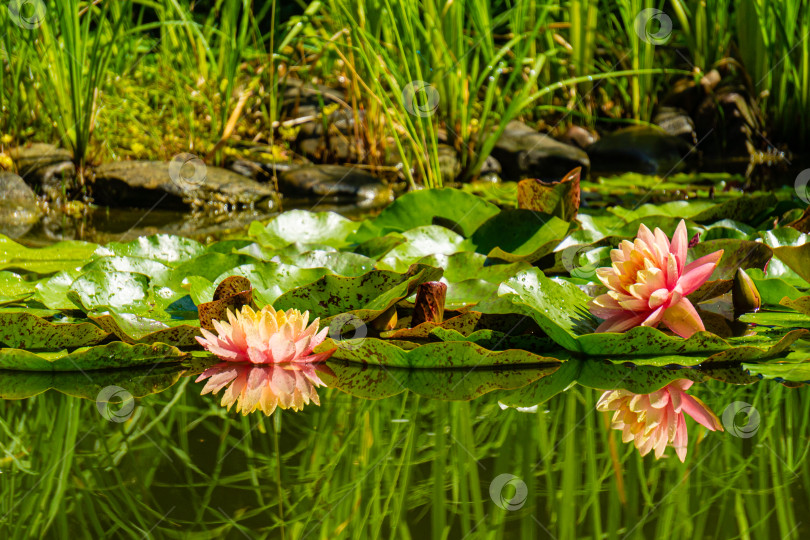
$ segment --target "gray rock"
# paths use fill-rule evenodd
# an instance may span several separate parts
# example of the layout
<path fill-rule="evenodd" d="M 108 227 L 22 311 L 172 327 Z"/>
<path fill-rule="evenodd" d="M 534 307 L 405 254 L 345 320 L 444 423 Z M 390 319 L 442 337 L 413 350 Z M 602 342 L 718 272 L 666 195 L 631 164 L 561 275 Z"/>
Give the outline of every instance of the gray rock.
<path fill-rule="evenodd" d="M 505 130 L 493 149 L 492 154 L 501 164 L 503 179 L 509 181 L 529 177 L 547 181 L 558 180 L 571 170 L 577 167 L 587 169 L 590 165 L 588 156 L 583 150 L 556 140 L 549 136 L 540 133 L 519 121 L 512 121 L 506 126 Z"/>
<path fill-rule="evenodd" d="M 288 171 L 279 176 L 279 188 L 282 194 L 291 198 L 299 197 L 335 201 L 344 200 L 363 201 L 369 203 L 381 204 L 388 202 L 392 199 L 392 189 L 379 179 L 357 168 L 333 165 L 311 165 Z"/>
<path fill-rule="evenodd" d="M 94 169 L 94 183 L 92 191 L 95 202 L 102 205 L 150 208 L 159 204 L 162 209 L 178 209 L 209 206 L 215 209 L 256 205 L 265 208 L 274 208 L 277 202 L 276 193 L 270 185 L 260 183 L 226 169 L 212 166 L 193 168 L 189 163 L 180 175 L 170 176 L 169 162 L 135 161 L 106 163 Z"/>
<path fill-rule="evenodd" d="M 674 107 L 661 107 L 653 119 L 653 123 L 659 126 L 668 134 L 679 137 L 692 144 L 697 142 L 694 122 L 685 110 Z"/>
<path fill-rule="evenodd" d="M 57 200 L 65 193 L 71 192 L 75 187 L 76 168 L 72 161 L 72 154 L 67 150 L 45 143 L 33 143 L 11 149 L 9 155 L 15 163 L 19 174 L 28 185 L 40 191 L 48 198 L 52 200 Z"/>
<path fill-rule="evenodd" d="M 583 127 L 575 125 L 570 125 L 560 138 L 560 141 L 580 148 L 584 149 L 596 142 L 597 138 L 595 135 Z"/>
<path fill-rule="evenodd" d="M 39 220 L 41 213 L 37 203 L 37 198 L 33 190 L 16 174 L 0 170 L 0 232 L 12 238 L 17 238 L 25 234 Z"/>
<path fill-rule="evenodd" d="M 266 182 L 271 181 L 274 175 L 278 175 L 289 170 L 300 167 L 302 165 L 290 163 L 273 163 L 243 158 L 230 160 L 226 165 L 226 168 L 240 175 L 251 178 L 258 182 Z"/>
<path fill-rule="evenodd" d="M 687 164 L 687 158 L 692 147 L 681 138 L 668 134 L 661 129 L 643 126 L 636 126 L 616 131 L 605 136 L 586 149 L 590 157 L 593 171 L 599 173 L 610 173 L 633 172 L 663 175 L 683 170 Z"/>

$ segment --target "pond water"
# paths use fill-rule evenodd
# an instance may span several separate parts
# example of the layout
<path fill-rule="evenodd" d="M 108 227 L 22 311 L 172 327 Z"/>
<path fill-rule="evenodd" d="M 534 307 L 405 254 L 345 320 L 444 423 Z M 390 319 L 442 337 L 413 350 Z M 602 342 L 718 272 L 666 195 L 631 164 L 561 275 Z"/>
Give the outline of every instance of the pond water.
<path fill-rule="evenodd" d="M 810 532 L 806 517 L 810 479 L 806 458 L 810 441 L 810 409 L 807 391 L 747 377 L 735 370 L 701 374 L 707 379 L 689 390 L 722 418 L 726 432 L 710 432 L 688 418 L 689 451 L 683 465 L 669 447 L 663 458 L 643 457 L 609 425 L 609 415 L 594 409 L 601 391 L 572 383 L 556 367 L 501 370 L 410 370 L 363 367 L 333 361 L 318 370 L 327 388 L 319 388 L 320 405 L 241 416 L 220 406 L 220 395 L 200 395 L 204 383 L 194 381 L 201 368 L 166 366 L 132 371 L 49 374 L 0 372 L 2 455 L 0 481 L 3 537 L 138 538 L 526 538 L 802 538 Z M 750 405 L 747 414 L 723 414 L 735 401 Z M 535 410 L 504 408 L 503 403 L 526 404 L 545 399 Z M 431 399 L 438 394 L 455 401 Z"/>

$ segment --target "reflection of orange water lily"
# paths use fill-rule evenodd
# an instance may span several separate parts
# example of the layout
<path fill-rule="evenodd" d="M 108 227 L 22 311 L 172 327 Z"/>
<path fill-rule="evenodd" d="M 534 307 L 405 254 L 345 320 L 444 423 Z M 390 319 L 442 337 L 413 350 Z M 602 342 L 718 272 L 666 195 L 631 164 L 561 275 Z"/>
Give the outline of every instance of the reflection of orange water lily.
<path fill-rule="evenodd" d="M 325 385 L 318 375 L 319 372 L 332 373 L 325 364 L 297 363 L 258 365 L 247 363 L 224 362 L 209 368 L 200 375 L 196 382 L 208 379 L 201 395 L 211 392 L 215 394 L 224 388 L 221 404 L 229 409 L 236 402 L 236 411 L 246 415 L 256 410 L 261 410 L 267 415 L 272 414 L 276 407 L 298 411 L 311 402 L 320 405 L 316 388 Z"/>
<path fill-rule="evenodd" d="M 643 457 L 654 449 L 656 459 L 661 457 L 667 445 L 673 447 L 679 459 L 683 462 L 687 452 L 687 431 L 684 413 L 688 414 L 700 424 L 713 431 L 724 431 L 718 418 L 701 400 L 685 393 L 693 384 L 691 380 L 680 379 L 655 392 L 648 394 L 635 394 L 623 389 L 604 392 L 597 405 L 598 411 L 615 411 L 612 423 L 612 428 L 622 430 L 622 438 L 624 442 L 633 441 Z"/>
<path fill-rule="evenodd" d="M 704 325 L 694 307 L 686 297 L 708 280 L 723 254 L 722 250 L 712 253 L 686 264 L 687 250 L 689 242 L 685 223 L 682 219 L 675 232 L 671 242 L 664 232 L 657 228 L 652 233 L 644 224 L 640 225 L 637 238 L 632 242 L 623 240 L 618 249 L 611 250 L 612 267 L 597 269 L 598 279 L 608 288 L 608 292 L 591 301 L 589 308 L 594 315 L 605 320 L 598 328 L 596 332 L 622 332 L 637 326 L 657 327 L 661 322 L 681 337 L 689 337 L 696 332 L 704 330 Z"/>
<path fill-rule="evenodd" d="M 227 313 L 228 321 L 212 321 L 217 335 L 201 328 L 204 338 L 196 337 L 197 341 L 207 350 L 226 361 L 260 364 L 295 362 L 316 362 L 323 361 L 330 357 L 335 350 L 313 355 L 313 349 L 322 343 L 329 329 L 318 332 L 319 319 L 315 319 L 308 327 L 309 312 L 302 313 L 294 309 L 276 311 L 269 305 L 257 312 L 245 305 L 241 311 Z"/>

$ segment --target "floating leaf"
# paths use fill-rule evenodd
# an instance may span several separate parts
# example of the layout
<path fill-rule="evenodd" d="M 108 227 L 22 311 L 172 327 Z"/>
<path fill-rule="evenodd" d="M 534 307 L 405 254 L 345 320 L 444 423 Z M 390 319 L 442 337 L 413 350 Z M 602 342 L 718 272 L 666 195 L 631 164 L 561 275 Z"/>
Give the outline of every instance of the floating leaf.
<path fill-rule="evenodd" d="M 499 213 L 499 209 L 494 205 L 477 196 L 453 189 L 446 188 L 416 191 L 404 194 L 387 207 L 375 219 L 363 223 L 351 241 L 364 242 L 376 236 L 381 236 L 391 232 L 403 232 L 417 227 L 433 225 L 435 217 L 443 218 L 444 223 L 451 222 L 455 225 L 452 230 L 467 238 L 488 219 Z"/>
<path fill-rule="evenodd" d="M 86 312 L 101 311 L 112 308 L 135 313 L 148 311 L 151 307 L 148 301 L 149 295 L 149 285 L 147 276 L 142 274 L 122 272 L 93 270 L 82 275 L 70 285 L 69 298 L 74 299 Z"/>
<path fill-rule="evenodd" d="M 552 252 L 569 231 L 570 224 L 556 217 L 529 210 L 505 210 L 486 221 L 473 235 L 471 239 L 478 253 L 486 254 L 492 258 L 502 259 L 509 262 L 525 261 L 531 264 Z"/>
<path fill-rule="evenodd" d="M 93 323 L 87 322 L 75 324 L 65 323 L 52 323 L 40 317 L 24 312 L 0 313 L 0 343 L 7 347 L 29 349 L 56 350 L 94 345 L 104 340 L 108 334 Z"/>
<path fill-rule="evenodd" d="M 76 241 L 69 241 L 59 242 L 43 248 L 29 248 L 15 242 L 6 236 L 0 233 L 0 270 L 10 268 L 23 270 L 40 274 L 48 274 L 81 266 L 86 263 L 98 246 L 95 244 Z"/>
<path fill-rule="evenodd" d="M 731 280 L 739 268 L 745 269 L 756 268 L 762 269 L 771 258 L 773 254 L 772 250 L 764 243 L 744 240 L 724 239 L 698 243 L 695 247 L 690 249 L 690 255 L 695 259 L 720 250 L 724 251 L 722 257 L 710 278 L 712 280 Z"/>
<path fill-rule="evenodd" d="M 542 356 L 519 350 L 493 351 L 487 350 L 471 342 L 435 342 L 419 346 L 409 350 L 402 349 L 394 342 L 372 338 L 337 341 L 328 338 L 316 351 L 337 348 L 332 358 L 363 364 L 370 364 L 390 367 L 427 368 L 473 368 L 491 366 L 545 365 L 560 363 L 559 359 Z"/>
<path fill-rule="evenodd" d="M 789 307 L 806 315 L 810 315 L 810 296 L 804 296 L 799 298 L 793 299 L 786 296 L 780 302 L 780 304 Z"/>
<path fill-rule="evenodd" d="M 65 350 L 57 352 L 35 353 L 20 349 L 10 348 L 0 349 L 0 369 L 7 369 L 25 371 L 73 371 L 120 368 L 149 365 L 167 362 L 176 362 L 184 359 L 187 354 L 174 347 L 160 343 L 149 345 L 143 344 L 131 345 L 121 342 L 114 342 L 109 344 L 80 348 L 69 352 Z"/>
<path fill-rule="evenodd" d="M 412 264 L 429 255 L 449 255 L 470 249 L 469 241 L 465 240 L 462 236 L 442 227 L 431 225 L 408 230 L 401 235 L 407 240 L 393 249 L 377 264 L 377 268 L 385 270 L 393 270 L 399 272 L 404 272 Z"/>
<path fill-rule="evenodd" d="M 407 272 L 403 274 L 389 271 L 375 270 L 358 277 L 347 277 L 331 275 L 325 275 L 313 283 L 292 289 L 278 298 L 274 303 L 275 309 L 287 309 L 292 308 L 309 311 L 318 317 L 325 318 L 349 312 L 366 322 L 371 321 L 402 299 L 414 293 L 419 283 L 438 280 L 442 274 L 442 270 L 419 264 L 411 266 Z"/>
<path fill-rule="evenodd" d="M 539 212 L 555 216 L 565 221 L 571 221 L 576 218 L 580 203 L 580 181 L 581 167 L 577 167 L 565 175 L 560 182 L 549 183 L 534 179 L 525 179 L 518 182 L 517 194 L 518 208 Z"/>
<path fill-rule="evenodd" d="M 381 336 L 386 338 L 399 339 L 427 338 L 434 329 L 438 328 L 451 329 L 466 335 L 472 333 L 481 318 L 481 313 L 471 311 L 446 320 L 441 323 L 431 322 L 424 322 L 412 328 L 406 328 L 385 332 Z"/>
<path fill-rule="evenodd" d="M 189 238 L 165 234 L 159 234 L 140 238 L 127 243 L 111 242 L 95 250 L 95 254 L 100 257 L 111 256 L 137 257 L 149 259 L 160 262 L 169 266 L 175 266 L 182 262 L 190 260 L 205 252 L 205 248 L 198 242 Z"/>
<path fill-rule="evenodd" d="M 232 276 L 222 280 L 214 292 L 212 301 L 199 304 L 198 309 L 200 327 L 210 331 L 214 331 L 213 320 L 227 320 L 227 311 L 239 311 L 244 306 L 253 306 L 253 291 L 250 280 L 242 276 Z"/>
<path fill-rule="evenodd" d="M 302 210 L 293 210 L 282 213 L 273 219 L 266 225 L 254 221 L 249 228 L 249 235 L 257 239 L 262 245 L 276 248 L 280 248 L 294 243 L 311 244 L 321 244 L 336 247 L 342 247 L 348 244 L 347 237 L 356 231 L 361 224 L 347 219 L 335 213 L 329 212 L 315 213 Z"/>
<path fill-rule="evenodd" d="M 154 343 L 159 342 L 180 347 L 197 346 L 195 336 L 200 336 L 199 321 L 161 321 L 128 313 L 112 312 L 89 316 L 95 323 L 109 333 L 117 336 L 120 340 L 130 344 L 139 343 Z"/>

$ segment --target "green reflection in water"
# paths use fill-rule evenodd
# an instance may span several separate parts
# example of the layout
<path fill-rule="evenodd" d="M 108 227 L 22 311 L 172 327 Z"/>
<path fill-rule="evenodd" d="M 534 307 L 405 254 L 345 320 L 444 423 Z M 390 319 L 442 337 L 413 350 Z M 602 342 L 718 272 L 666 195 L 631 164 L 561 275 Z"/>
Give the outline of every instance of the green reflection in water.
<path fill-rule="evenodd" d="M 594 409 L 600 391 L 580 385 L 566 388 L 564 369 L 465 373 L 366 369 L 333 364 L 334 376 L 324 381 L 379 400 L 365 399 L 334 388 L 319 389 L 321 405 L 243 417 L 220 407 L 218 397 L 198 395 L 203 386 L 177 372 L 127 374 L 90 382 L 78 374 L 25 383 L 33 395 L 49 386 L 85 399 L 53 391 L 1 403 L 0 530 L 3 538 L 51 537 L 90 538 L 242 538 L 501 538 L 800 537 L 809 533 L 802 517 L 807 507 L 810 482 L 806 461 L 810 434 L 810 405 L 805 389 L 790 389 L 773 382 L 752 383 L 738 372 L 731 385 L 694 372 L 694 378 L 708 380 L 690 390 L 720 415 L 734 401 L 748 402 L 761 414 L 757 429 L 710 433 L 689 419 L 689 452 L 683 465 L 669 448 L 665 459 L 641 458 L 633 445 L 622 445 L 619 433 L 608 429 L 609 418 Z M 92 394 L 100 387 L 114 385 L 141 395 L 156 392 L 136 399 L 134 409 L 120 403 L 121 416 L 102 416 Z M 547 398 L 534 414 L 503 408 L 497 401 L 526 405 L 540 396 Z M 462 399 L 488 392 L 470 401 L 439 401 L 426 396 L 443 388 L 447 397 Z"/>

